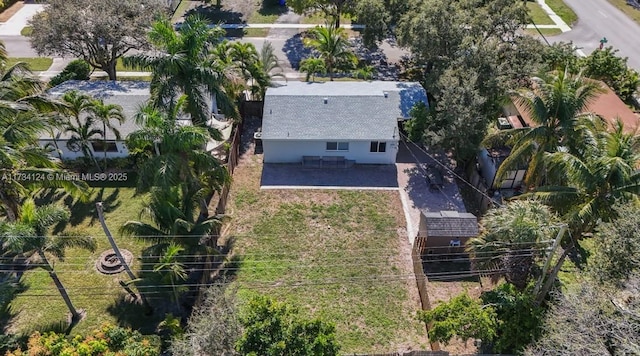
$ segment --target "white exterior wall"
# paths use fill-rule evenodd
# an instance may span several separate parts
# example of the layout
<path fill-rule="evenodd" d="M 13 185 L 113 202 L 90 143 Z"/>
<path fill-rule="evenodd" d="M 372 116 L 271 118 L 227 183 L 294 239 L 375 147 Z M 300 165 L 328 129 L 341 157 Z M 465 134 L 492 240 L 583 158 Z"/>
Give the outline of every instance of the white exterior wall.
<path fill-rule="evenodd" d="M 68 160 L 84 157 L 82 150 L 75 152 L 68 149 L 66 140 L 57 140 L 57 146 L 61 152 L 62 159 L 70 159 Z M 116 141 L 116 145 L 118 149 L 118 152 L 107 152 L 106 157 L 110 159 L 111 158 L 116 158 L 127 157 L 129 153 L 124 141 Z M 47 147 L 48 144 L 50 148 L 55 148 L 54 140 L 44 140 L 40 139 L 39 143 L 41 147 Z M 100 151 L 98 152 L 94 152 L 94 156 L 99 159 L 104 157 L 104 151 Z M 59 157 L 57 152 L 53 152 L 52 154 L 55 158 Z M 92 152 L 94 150 L 91 148 Z"/>
<path fill-rule="evenodd" d="M 331 140 L 322 141 L 308 140 L 304 141 L 300 140 L 263 140 L 264 160 L 265 163 L 301 163 L 303 156 L 343 156 L 349 160 L 354 160 L 356 164 L 395 164 L 398 150 L 398 140 L 386 141 L 386 152 L 370 152 L 370 147 L 371 141 L 338 141 L 341 142 L 349 142 L 349 151 L 326 151 L 326 141 L 336 142 Z"/>

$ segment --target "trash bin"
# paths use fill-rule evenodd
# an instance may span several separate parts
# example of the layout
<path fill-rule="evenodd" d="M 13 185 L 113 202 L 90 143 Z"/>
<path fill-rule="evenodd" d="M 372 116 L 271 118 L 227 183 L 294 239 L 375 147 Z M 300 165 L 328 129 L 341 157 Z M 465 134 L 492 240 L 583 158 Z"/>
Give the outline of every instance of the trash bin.
<path fill-rule="evenodd" d="M 286 6 L 286 0 L 279 0 L 279 5 L 282 6 Z"/>

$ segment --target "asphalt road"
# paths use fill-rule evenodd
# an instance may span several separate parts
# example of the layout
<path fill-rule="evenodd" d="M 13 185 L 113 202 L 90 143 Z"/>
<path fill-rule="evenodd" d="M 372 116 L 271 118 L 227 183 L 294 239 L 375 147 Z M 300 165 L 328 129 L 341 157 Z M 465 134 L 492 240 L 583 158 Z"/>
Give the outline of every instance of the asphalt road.
<path fill-rule="evenodd" d="M 628 65 L 640 71 L 640 26 L 606 0 L 564 0 L 575 12 L 580 20 L 573 26 L 571 31 L 552 37 L 553 41 L 573 41 L 586 55 L 599 47 L 600 41 L 604 36 L 608 41 L 604 46 L 612 46 L 619 50 L 619 54 L 628 58 Z"/>
<path fill-rule="evenodd" d="M 21 36 L 0 36 L 0 40 L 4 43 L 9 56 L 10 57 L 37 57 L 36 53 L 31 47 L 28 38 Z"/>

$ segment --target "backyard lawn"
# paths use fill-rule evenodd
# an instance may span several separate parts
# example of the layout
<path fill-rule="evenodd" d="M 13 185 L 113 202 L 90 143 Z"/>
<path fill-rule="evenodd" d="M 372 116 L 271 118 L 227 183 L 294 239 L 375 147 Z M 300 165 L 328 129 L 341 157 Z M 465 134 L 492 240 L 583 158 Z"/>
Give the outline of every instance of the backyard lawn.
<path fill-rule="evenodd" d="M 415 314 L 420 305 L 410 260 L 410 250 L 402 233 L 406 228 L 398 191 L 272 190 L 260 190 L 261 156 L 255 156 L 252 152 L 246 154 L 235 172 L 228 210 L 231 216 L 230 236 L 235 240 L 233 252 L 240 260 L 236 278 L 242 300 L 255 293 L 267 294 L 294 304 L 306 314 L 320 316 L 336 324 L 338 340 L 344 353 L 367 353 L 429 348 L 424 325 L 416 321 Z"/>
<path fill-rule="evenodd" d="M 529 12 L 529 15 L 534 23 L 538 25 L 550 25 L 554 24 L 553 20 L 548 16 L 538 3 L 534 2 L 527 2 L 526 4 Z"/>
<path fill-rule="evenodd" d="M 68 249 L 65 262 L 55 261 L 55 268 L 75 307 L 87 311 L 86 318 L 73 329 L 73 333 L 82 333 L 94 329 L 105 321 L 117 322 L 116 316 L 121 316 L 120 323 L 138 328 L 145 325 L 153 327 L 153 317 L 141 317 L 142 309 L 127 304 L 114 307 L 114 304 L 124 292 L 118 281 L 128 279 L 124 273 L 109 276 L 98 273 L 94 265 L 101 253 L 110 247 L 95 213 L 95 202 L 103 200 L 106 221 L 120 248 L 130 250 L 134 256 L 139 256 L 146 244 L 130 237 L 121 237 L 118 231 L 125 221 L 137 219 L 142 207 L 143 200 L 135 192 L 133 188 L 125 188 L 115 189 L 105 189 L 102 199 L 97 198 L 99 190 L 94 193 L 90 202 L 73 204 L 71 222 L 65 228 L 68 233 L 73 234 L 80 229 L 97 240 L 98 248 L 94 253 L 82 250 Z M 11 303 L 11 312 L 18 314 L 12 319 L 11 332 L 26 332 L 42 326 L 65 321 L 68 310 L 48 274 L 38 269 L 26 271 L 22 280 L 28 288 Z M 46 197 L 41 202 L 65 200 L 54 197 Z M 136 269 L 139 262 L 134 258 L 132 269 Z M 143 332 L 154 332 L 143 328 Z"/>

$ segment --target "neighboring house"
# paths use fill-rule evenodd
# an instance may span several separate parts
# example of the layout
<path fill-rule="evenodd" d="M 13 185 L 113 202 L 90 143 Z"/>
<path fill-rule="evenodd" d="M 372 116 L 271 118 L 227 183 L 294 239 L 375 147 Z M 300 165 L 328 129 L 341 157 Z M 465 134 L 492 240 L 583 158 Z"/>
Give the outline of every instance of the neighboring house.
<path fill-rule="evenodd" d="M 493 147 L 491 148 L 482 148 L 478 155 L 478 167 L 481 175 L 485 180 L 490 189 L 515 189 L 522 186 L 527 167 L 522 166 L 510 171 L 500 180 L 496 179 L 496 171 L 504 160 L 510 153 L 510 147 Z M 595 114 L 605 120 L 611 125 L 617 118 L 624 122 L 625 132 L 633 132 L 640 122 L 638 117 L 605 83 L 599 82 L 603 90 L 588 106 L 586 112 Z M 503 118 L 498 118 L 497 125 L 499 129 L 525 128 L 535 125 L 529 113 L 515 98 L 503 107 Z"/>
<path fill-rule="evenodd" d="M 478 220 L 473 214 L 464 212 L 450 211 L 431 212 L 427 211 L 422 211 L 420 218 L 419 229 L 417 238 L 420 248 L 421 255 L 440 254 L 450 252 L 461 252 L 469 239 L 477 236 L 479 232 Z"/>
<path fill-rule="evenodd" d="M 107 158 L 128 157 L 128 151 L 124 141 L 127 135 L 139 129 L 132 118 L 138 110 L 150 97 L 149 82 L 137 81 L 82 81 L 72 80 L 63 83 L 49 90 L 47 94 L 59 100 L 65 92 L 73 90 L 88 94 L 97 99 L 101 99 L 107 104 L 116 104 L 121 106 L 126 120 L 120 125 L 116 120 L 112 120 L 112 125 L 119 131 L 121 139 L 117 141 L 115 135 L 108 129 L 106 133 Z M 63 159 L 72 159 L 83 157 L 83 152 L 77 147 L 68 147 L 67 142 L 71 138 L 70 134 L 54 129 L 53 136 L 48 132 L 41 133 L 39 141 L 41 146 L 54 145 L 54 138 Z M 97 158 L 104 158 L 103 140 L 92 141 L 92 149 Z M 102 125 L 98 125 L 96 129 L 103 130 Z"/>
<path fill-rule="evenodd" d="M 336 159 L 345 160 L 359 164 L 395 164 L 400 136 L 397 122 L 409 119 L 409 113 L 414 104 L 421 101 L 427 103 L 427 94 L 420 84 L 412 82 L 335 82 L 311 83 L 291 81 L 284 85 L 267 89 L 264 101 L 264 110 L 261 137 L 263 145 L 265 163 L 298 163 L 308 161 L 332 162 Z"/>
<path fill-rule="evenodd" d="M 150 97 L 150 83 L 143 81 L 82 81 L 72 80 L 63 83 L 49 90 L 48 94 L 54 98 L 61 98 L 66 91 L 76 90 L 89 95 L 97 99 L 101 99 L 107 104 L 116 104 L 121 106 L 126 120 L 121 124 L 112 119 L 112 125 L 119 131 L 121 139 L 117 140 L 112 131 L 107 129 L 106 136 L 107 158 L 127 157 L 129 153 L 125 143 L 126 136 L 140 128 L 134 121 L 134 116 Z M 68 147 L 67 142 L 71 138 L 70 134 L 54 129 L 53 134 L 49 132 L 44 132 L 40 135 L 39 142 L 41 146 L 59 147 L 63 159 L 72 159 L 83 157 L 83 152 L 77 147 Z M 209 125 L 221 131 L 223 138 L 223 142 L 212 141 L 207 144 L 205 148 L 208 152 L 212 152 L 222 145 L 230 136 L 233 126 L 231 121 L 227 121 L 223 116 L 213 112 Z M 91 149 L 98 159 L 104 157 L 103 140 L 99 139 L 92 142 Z M 187 118 L 180 121 L 189 126 L 191 121 Z M 96 129 L 103 130 L 102 124 L 97 124 Z M 213 99 L 210 107 L 214 107 L 215 102 Z"/>

